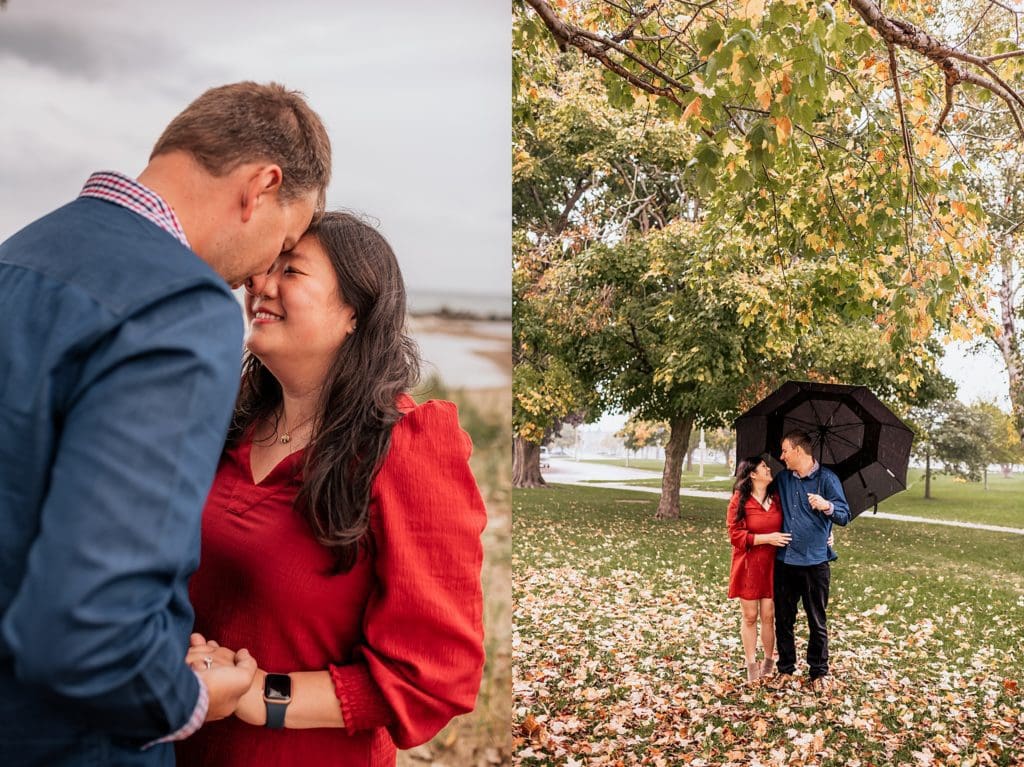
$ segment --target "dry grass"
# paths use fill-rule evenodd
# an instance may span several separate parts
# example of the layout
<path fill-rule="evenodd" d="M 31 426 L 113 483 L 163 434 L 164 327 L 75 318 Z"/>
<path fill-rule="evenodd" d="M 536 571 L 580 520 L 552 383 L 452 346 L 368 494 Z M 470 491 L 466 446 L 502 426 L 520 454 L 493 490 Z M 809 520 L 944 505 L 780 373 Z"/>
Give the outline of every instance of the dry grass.
<path fill-rule="evenodd" d="M 425 385 L 422 398 L 448 399 L 458 403 L 462 426 L 473 436 L 474 452 L 471 463 L 488 508 L 489 522 L 483 536 L 484 560 L 482 578 L 487 659 L 482 684 L 475 711 L 456 719 L 428 744 L 399 754 L 398 767 L 485 767 L 511 764 L 511 470 L 509 448 L 511 441 L 511 393 L 508 388 L 487 390 L 448 390 L 436 380 Z"/>

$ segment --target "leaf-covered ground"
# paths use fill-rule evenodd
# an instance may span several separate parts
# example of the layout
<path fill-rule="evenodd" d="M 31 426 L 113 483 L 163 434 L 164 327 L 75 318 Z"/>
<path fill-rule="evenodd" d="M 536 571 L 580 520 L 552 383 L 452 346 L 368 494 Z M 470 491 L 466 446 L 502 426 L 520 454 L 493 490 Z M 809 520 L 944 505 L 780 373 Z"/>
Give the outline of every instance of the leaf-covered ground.
<path fill-rule="evenodd" d="M 832 669 L 837 683 L 831 693 L 815 694 L 801 685 L 779 691 L 744 687 L 737 602 L 725 598 L 730 550 L 724 532 L 724 503 L 683 498 L 683 520 L 662 523 L 651 519 L 657 497 L 621 491 L 563 487 L 514 493 L 513 565 L 514 569 L 513 700 L 514 763 L 522 765 L 841 765 L 1024 765 L 1024 537 L 863 518 L 844 531 L 839 562 L 834 564 L 829 610 Z M 807 628 L 798 614 L 798 654 L 802 659 Z"/>

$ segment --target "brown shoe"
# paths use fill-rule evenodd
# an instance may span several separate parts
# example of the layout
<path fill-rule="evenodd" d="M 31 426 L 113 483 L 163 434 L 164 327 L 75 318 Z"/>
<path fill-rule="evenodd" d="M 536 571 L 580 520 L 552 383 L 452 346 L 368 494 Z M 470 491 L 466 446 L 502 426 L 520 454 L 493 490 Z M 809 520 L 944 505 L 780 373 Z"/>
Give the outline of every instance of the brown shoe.
<path fill-rule="evenodd" d="M 835 685 L 833 679 L 830 675 L 826 675 L 810 680 L 810 688 L 813 692 L 820 693 L 825 693 L 831 691 Z"/>
<path fill-rule="evenodd" d="M 782 690 L 792 688 L 795 682 L 797 681 L 795 675 L 781 672 L 777 672 L 766 681 L 765 685 L 771 689 L 776 690 Z"/>
<path fill-rule="evenodd" d="M 747 677 L 747 684 L 753 684 L 760 678 L 760 665 L 756 661 L 751 663 L 746 663 Z"/>

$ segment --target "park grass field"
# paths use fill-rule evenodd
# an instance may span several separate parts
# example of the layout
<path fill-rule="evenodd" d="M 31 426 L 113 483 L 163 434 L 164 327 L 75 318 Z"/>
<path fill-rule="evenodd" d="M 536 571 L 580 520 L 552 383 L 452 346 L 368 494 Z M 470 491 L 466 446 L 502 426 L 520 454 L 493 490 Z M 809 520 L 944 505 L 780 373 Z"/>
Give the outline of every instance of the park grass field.
<path fill-rule="evenodd" d="M 908 473 L 908 490 L 880 503 L 878 511 L 954 521 L 970 522 L 1010 527 L 1024 528 L 1024 474 L 1017 473 L 1006 478 L 999 472 L 989 474 L 987 490 L 981 482 L 967 482 L 951 476 L 932 473 L 931 499 L 924 499 L 924 473 L 922 469 L 911 468 Z M 732 485 L 729 468 L 722 464 L 706 465 L 703 479 L 698 476 L 697 468 L 683 472 L 681 484 L 683 488 L 729 491 Z M 661 472 L 662 461 L 647 460 L 630 461 L 632 467 Z M 640 487 L 661 487 L 660 476 L 648 479 L 630 480 L 623 483 Z M 598 462 L 625 466 L 624 459 Z"/>
<path fill-rule="evenodd" d="M 724 529 L 724 503 L 711 499 L 682 498 L 681 520 L 654 521 L 657 496 L 609 489 L 554 486 L 548 489 L 516 491 L 513 497 L 513 691 L 514 763 L 524 765 L 854 765 L 1024 765 L 1024 703 L 1020 687 L 1024 670 L 1024 536 L 861 517 L 840 534 L 839 561 L 833 565 L 830 616 L 831 661 L 837 687 L 819 696 L 802 687 L 780 691 L 744 687 L 737 603 L 726 599 L 730 550 Z M 801 673 L 806 627 L 800 613 L 797 631 Z"/>

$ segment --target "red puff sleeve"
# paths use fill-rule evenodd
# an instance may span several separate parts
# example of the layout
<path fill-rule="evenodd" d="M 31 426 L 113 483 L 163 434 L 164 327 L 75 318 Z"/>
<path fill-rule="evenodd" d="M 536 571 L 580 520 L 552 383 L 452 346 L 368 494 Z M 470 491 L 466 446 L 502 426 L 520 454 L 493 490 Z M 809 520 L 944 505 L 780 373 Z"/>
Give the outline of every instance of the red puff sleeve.
<path fill-rule="evenodd" d="M 753 547 L 754 543 L 754 534 L 749 532 L 746 525 L 746 516 L 741 520 L 737 520 L 737 512 L 739 504 L 739 492 L 735 491 L 730 500 L 727 513 L 727 523 L 730 540 L 734 548 L 741 551 L 746 551 Z"/>
<path fill-rule="evenodd" d="M 364 644 L 356 649 L 357 663 L 330 668 L 345 724 L 350 732 L 385 725 L 398 748 L 409 748 L 429 740 L 455 716 L 474 709 L 484 664 L 481 579 L 482 555 L 481 534 L 487 522 L 486 510 L 467 461 L 472 449 L 469 437 L 459 426 L 455 404 L 433 400 L 408 412 L 394 427 L 389 452 L 374 484 L 370 510 L 370 523 L 375 549 L 376 590 L 367 604 L 363 621 Z"/>

